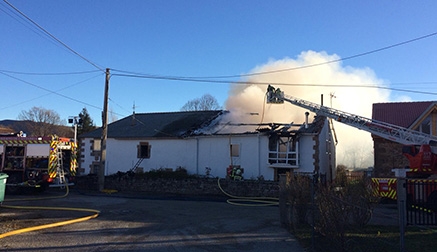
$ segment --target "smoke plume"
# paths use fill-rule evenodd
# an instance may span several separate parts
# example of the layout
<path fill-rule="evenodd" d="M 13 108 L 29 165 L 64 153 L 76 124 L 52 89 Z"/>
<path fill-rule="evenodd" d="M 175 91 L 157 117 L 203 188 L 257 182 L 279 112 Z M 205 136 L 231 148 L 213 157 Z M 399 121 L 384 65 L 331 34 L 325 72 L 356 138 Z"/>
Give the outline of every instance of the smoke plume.
<path fill-rule="evenodd" d="M 289 103 L 279 104 L 265 104 L 265 96 L 268 83 L 272 84 L 275 88 L 280 88 L 288 95 L 320 104 L 322 101 L 321 97 L 323 94 L 323 105 L 330 106 L 336 109 L 366 117 L 371 118 L 372 103 L 388 101 L 389 91 L 376 88 L 362 87 L 363 86 L 384 86 L 384 82 L 376 76 L 370 68 L 356 68 L 342 65 L 337 55 L 330 55 L 325 52 L 304 51 L 295 59 L 286 58 L 281 60 L 271 60 L 265 64 L 255 67 L 250 73 L 269 72 L 271 73 L 251 76 L 238 83 L 232 84 L 228 98 L 225 104 L 226 109 L 232 112 L 227 120 L 234 123 L 266 123 L 270 122 L 281 123 L 292 123 L 299 124 L 303 123 L 305 110 Z M 337 122 L 333 122 L 338 141 L 337 150 L 337 164 L 343 164 L 350 168 L 357 168 L 373 166 L 373 147 L 371 134 Z M 294 69 L 289 71 L 277 71 L 283 69 Z M 333 62 L 328 64 L 320 64 L 325 62 Z"/>

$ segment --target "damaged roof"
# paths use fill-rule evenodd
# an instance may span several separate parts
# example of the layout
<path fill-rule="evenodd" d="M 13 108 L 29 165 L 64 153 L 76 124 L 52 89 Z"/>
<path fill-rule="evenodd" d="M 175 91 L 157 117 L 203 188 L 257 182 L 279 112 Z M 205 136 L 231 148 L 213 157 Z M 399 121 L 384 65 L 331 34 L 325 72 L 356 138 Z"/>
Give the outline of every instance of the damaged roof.
<path fill-rule="evenodd" d="M 316 134 L 320 133 L 324 126 L 326 119 L 327 119 L 326 116 L 319 115 L 315 115 L 313 121 L 306 126 L 304 123 L 298 131 L 298 133 L 303 133 Z"/>
<path fill-rule="evenodd" d="M 208 125 L 219 116 L 227 112 L 228 111 L 216 110 L 211 111 L 193 111 L 175 112 L 153 113 L 146 113 L 134 114 L 109 124 L 108 127 L 108 138 L 124 138 L 128 139 L 133 138 L 178 138 L 186 136 L 193 135 L 195 131 Z M 78 138 L 100 138 L 102 133 L 102 127 L 95 130 L 81 135 Z"/>
<path fill-rule="evenodd" d="M 315 134 L 319 133 L 323 127 L 326 117 L 322 116 L 315 116 L 313 122 L 309 123 L 307 128 L 302 125 L 298 125 L 292 124 L 273 127 L 271 123 L 270 129 L 260 130 L 259 124 L 240 124 L 224 123 L 220 120 L 230 111 L 216 110 L 211 111 L 190 111 L 176 112 L 146 113 L 134 114 L 109 124 L 107 138 L 127 139 L 156 138 L 180 138 L 203 135 L 256 134 L 260 133 L 269 134 L 274 134 L 279 132 Z M 79 138 L 101 138 L 102 132 L 102 127 L 88 133 L 80 134 Z"/>

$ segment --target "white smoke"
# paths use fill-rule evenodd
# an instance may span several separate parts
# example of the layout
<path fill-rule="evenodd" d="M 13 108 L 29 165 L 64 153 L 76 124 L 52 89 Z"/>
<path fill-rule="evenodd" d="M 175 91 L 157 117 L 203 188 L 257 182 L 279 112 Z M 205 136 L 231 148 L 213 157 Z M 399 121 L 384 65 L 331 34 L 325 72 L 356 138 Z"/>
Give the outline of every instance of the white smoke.
<path fill-rule="evenodd" d="M 281 123 L 292 123 L 299 124 L 304 122 L 304 116 L 305 110 L 289 103 L 279 104 L 265 104 L 265 95 L 268 83 L 284 91 L 286 95 L 292 96 L 320 104 L 322 94 L 324 106 L 331 106 L 336 109 L 366 117 L 371 118 L 372 108 L 372 103 L 388 101 L 389 94 L 388 90 L 376 88 L 376 86 L 386 86 L 382 80 L 378 78 L 370 68 L 355 68 L 348 66 L 342 66 L 337 55 L 329 55 L 325 52 L 306 51 L 301 53 L 296 59 L 287 58 L 280 60 L 271 60 L 265 64 L 254 68 L 250 73 L 267 72 L 273 73 L 258 75 L 253 75 L 242 81 L 249 84 L 233 83 L 225 106 L 232 117 L 229 121 L 235 123 L 266 123 L 270 122 Z M 343 164 L 351 168 L 373 166 L 373 145 L 370 133 L 365 132 L 343 124 L 335 122 L 334 127 L 338 138 L 337 153 L 337 164 Z M 276 70 L 297 68 L 312 65 L 317 65 L 288 71 L 278 71 Z M 334 62 L 327 64 L 320 64 L 325 62 Z M 264 84 L 250 84 L 255 82 Z M 361 86 L 375 86 L 371 88 Z M 338 87 L 342 85 L 348 87 Z M 255 117 L 254 113 L 259 113 Z"/>

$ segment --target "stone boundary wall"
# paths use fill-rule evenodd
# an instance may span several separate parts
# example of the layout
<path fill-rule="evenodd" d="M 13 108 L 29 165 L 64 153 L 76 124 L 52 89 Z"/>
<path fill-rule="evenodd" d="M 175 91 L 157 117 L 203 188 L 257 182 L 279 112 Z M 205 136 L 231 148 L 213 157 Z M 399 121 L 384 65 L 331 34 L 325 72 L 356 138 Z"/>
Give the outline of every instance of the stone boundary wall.
<path fill-rule="evenodd" d="M 220 187 L 219 186 L 217 178 L 185 178 L 181 179 L 169 178 L 150 178 L 142 177 L 138 178 L 134 176 L 118 177 L 105 177 L 105 189 L 128 193 L 137 193 L 155 195 L 170 195 L 193 196 L 210 196 L 217 197 L 222 196 L 227 197 L 220 188 L 230 195 L 242 197 L 270 197 L 279 198 L 279 182 L 258 180 L 248 180 L 236 181 L 228 179 L 219 179 Z M 98 191 L 98 180 L 97 176 L 79 176 L 74 179 L 76 179 L 74 189 L 82 190 Z"/>

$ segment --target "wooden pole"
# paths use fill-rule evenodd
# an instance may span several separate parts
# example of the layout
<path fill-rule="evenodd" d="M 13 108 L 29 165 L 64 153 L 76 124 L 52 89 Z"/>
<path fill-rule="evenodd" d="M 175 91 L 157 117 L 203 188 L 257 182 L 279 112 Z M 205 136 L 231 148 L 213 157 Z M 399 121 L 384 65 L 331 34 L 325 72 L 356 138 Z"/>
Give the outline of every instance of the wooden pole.
<path fill-rule="evenodd" d="M 110 70 L 108 67 L 106 70 L 105 86 L 104 95 L 104 103 L 102 115 L 102 126 L 101 147 L 101 157 L 100 161 L 101 161 L 98 177 L 99 192 L 100 190 L 101 192 L 104 188 L 105 174 L 106 165 L 105 167 L 106 161 L 106 142 L 107 138 L 108 110 L 108 98 L 109 88 Z"/>

